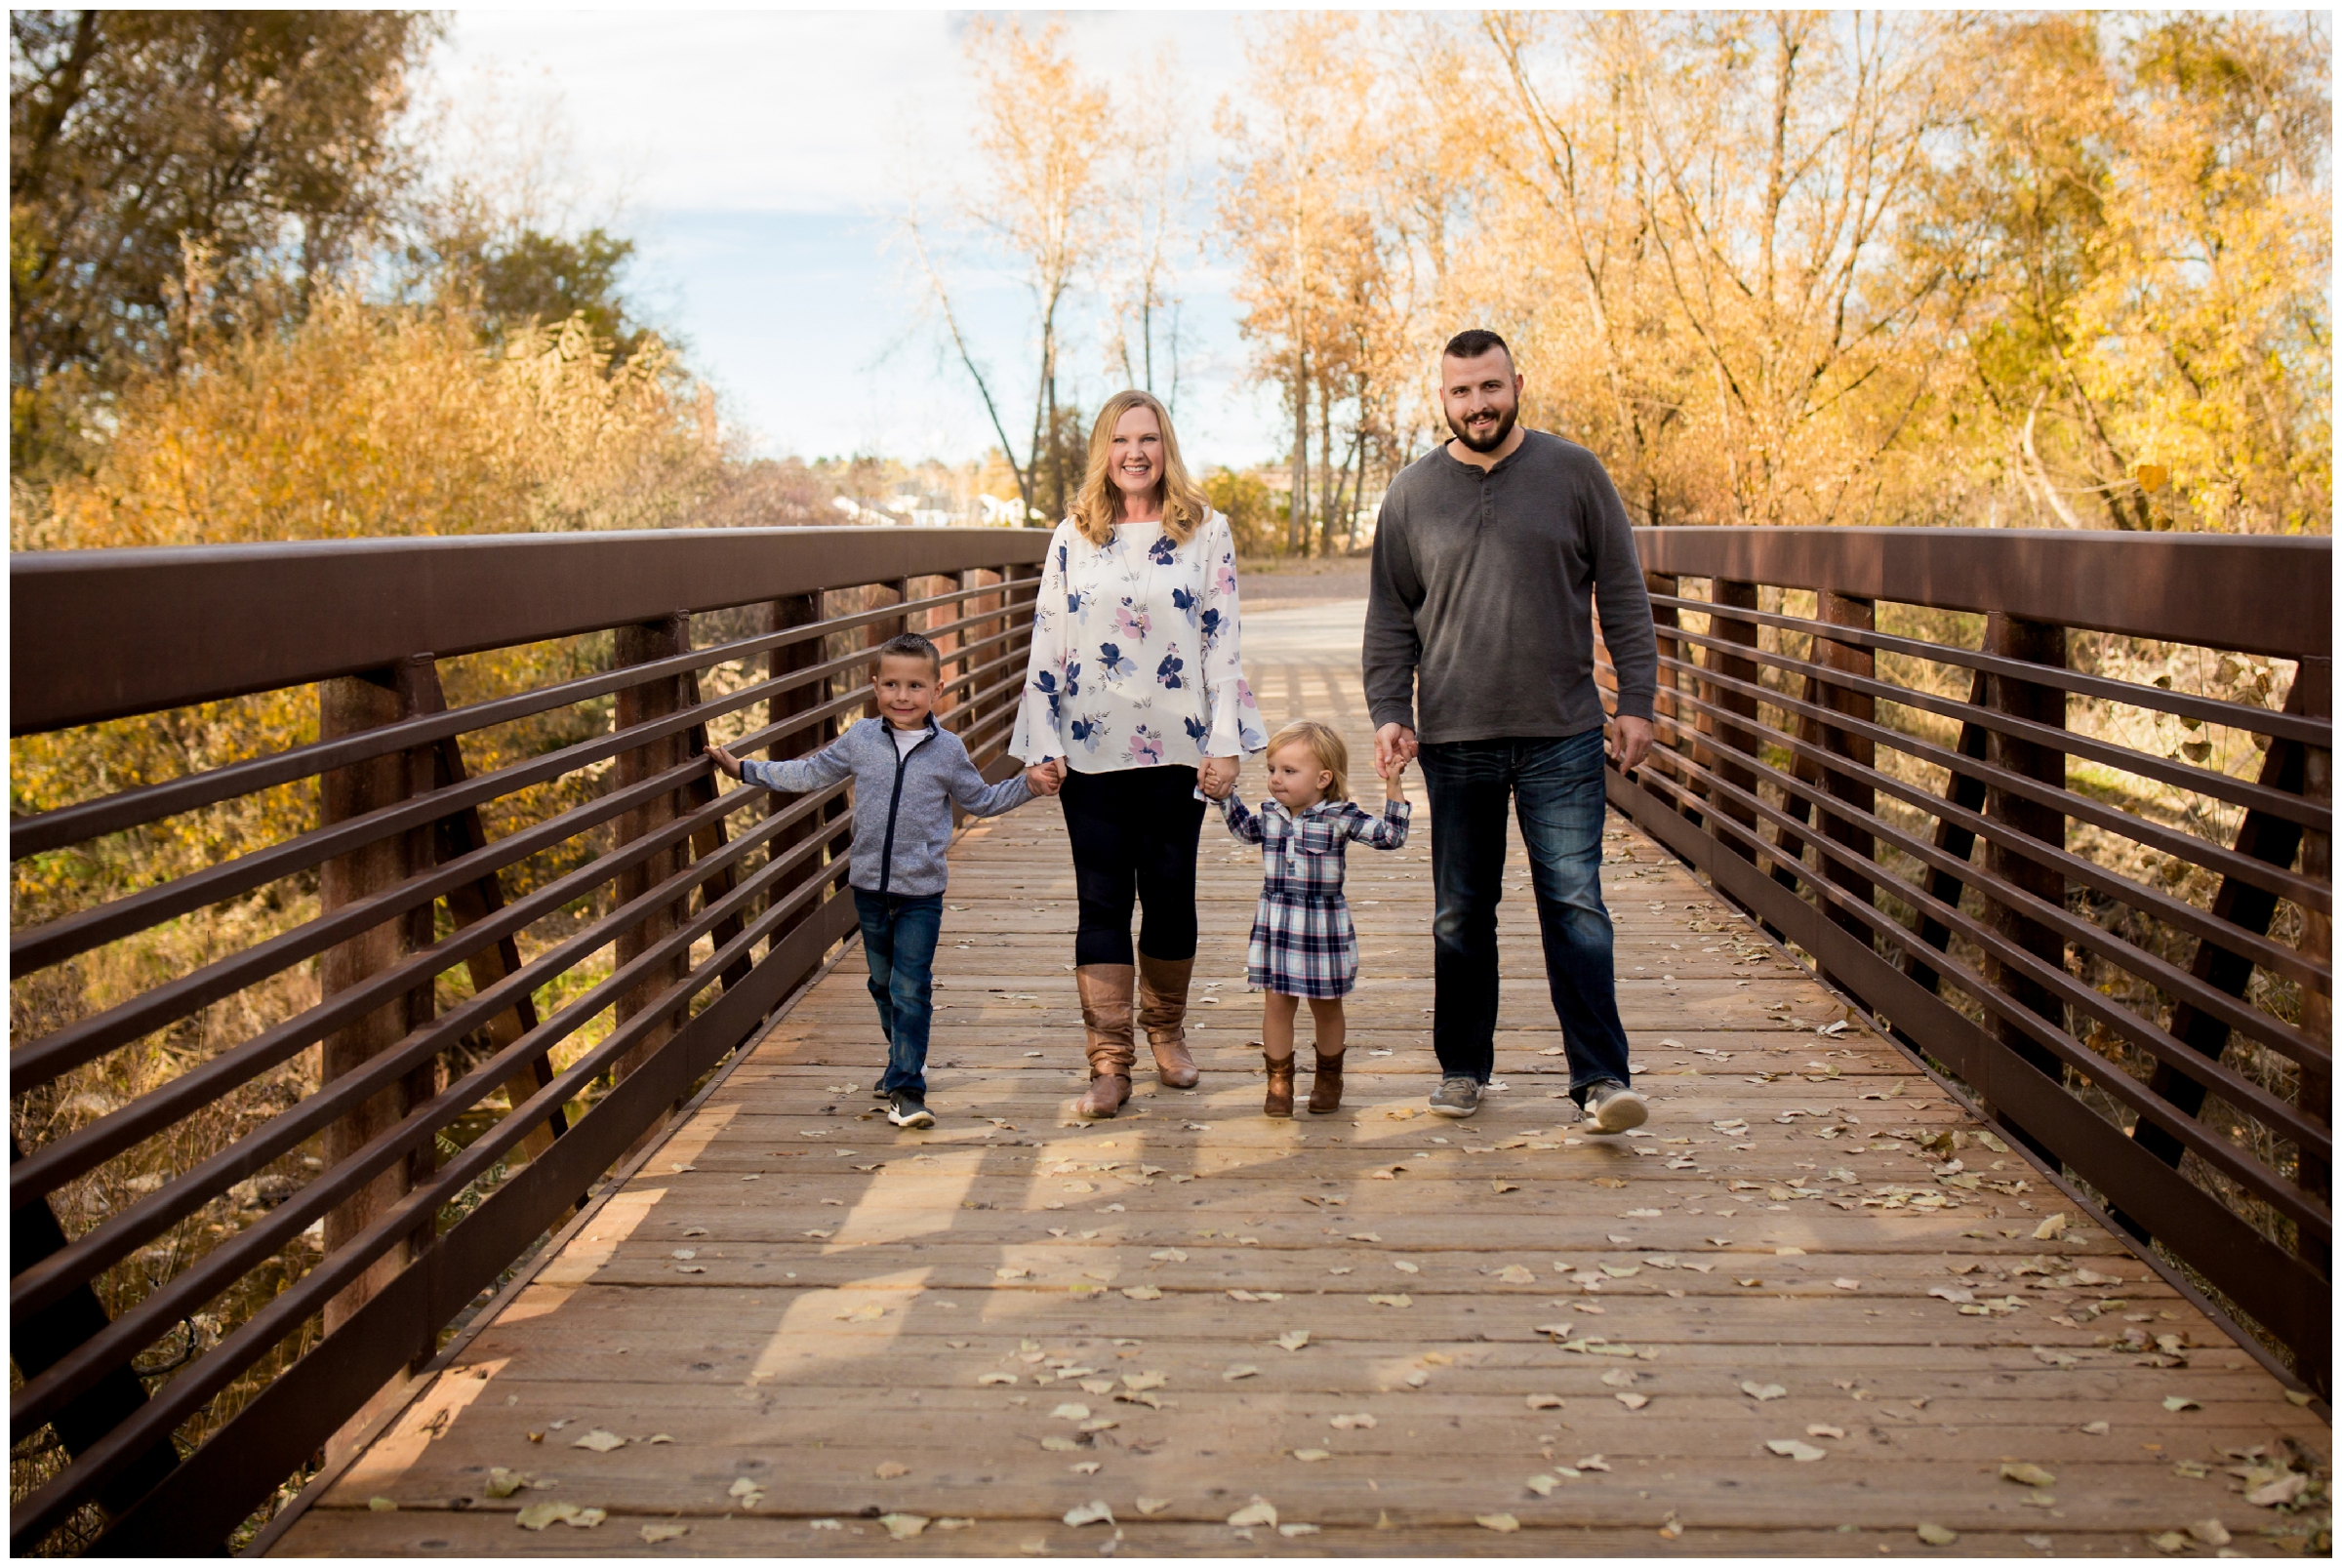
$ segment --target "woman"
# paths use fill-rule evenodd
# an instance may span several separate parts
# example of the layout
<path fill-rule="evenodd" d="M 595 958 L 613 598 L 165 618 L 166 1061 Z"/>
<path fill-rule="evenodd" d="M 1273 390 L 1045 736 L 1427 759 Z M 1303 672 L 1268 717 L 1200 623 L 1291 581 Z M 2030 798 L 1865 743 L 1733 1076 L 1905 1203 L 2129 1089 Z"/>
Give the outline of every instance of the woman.
<path fill-rule="evenodd" d="M 1238 604 L 1232 535 L 1184 468 L 1166 409 L 1151 394 L 1130 389 L 1108 400 L 1092 431 L 1086 475 L 1071 513 L 1054 532 L 1041 581 L 1027 684 L 1009 749 L 1030 764 L 1058 761 L 1080 905 L 1075 965 L 1092 1080 L 1076 1110 L 1087 1119 L 1112 1118 L 1128 1096 L 1135 1056 L 1134 1001 L 1164 1086 L 1189 1089 L 1198 1078 L 1182 1028 L 1197 939 L 1194 879 L 1204 807 L 1198 784 L 1217 791 L 1233 783 L 1242 752 L 1262 749 L 1266 735 L 1239 662 Z M 1130 931 L 1134 901 L 1145 908 L 1135 955 Z"/>

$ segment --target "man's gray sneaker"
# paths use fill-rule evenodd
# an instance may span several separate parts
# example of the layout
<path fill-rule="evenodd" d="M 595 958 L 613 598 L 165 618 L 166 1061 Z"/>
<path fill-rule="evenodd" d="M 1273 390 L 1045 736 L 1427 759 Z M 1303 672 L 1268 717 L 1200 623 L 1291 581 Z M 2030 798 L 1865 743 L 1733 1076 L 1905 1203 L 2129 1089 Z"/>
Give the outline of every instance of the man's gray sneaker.
<path fill-rule="evenodd" d="M 1466 1075 L 1451 1075 L 1445 1077 L 1439 1087 L 1430 1096 L 1429 1106 L 1433 1113 L 1454 1118 L 1468 1118 L 1475 1113 L 1481 1102 L 1483 1087 L 1476 1079 Z"/>
<path fill-rule="evenodd" d="M 1648 1116 L 1648 1103 L 1640 1094 L 1614 1080 L 1606 1080 L 1592 1086 L 1584 1101 L 1584 1111 L 1589 1132 L 1617 1134 L 1641 1125 Z"/>
<path fill-rule="evenodd" d="M 907 1091 L 895 1091 L 890 1095 L 887 1121 L 898 1127 L 919 1129 L 934 1127 L 935 1118 L 918 1096 Z"/>

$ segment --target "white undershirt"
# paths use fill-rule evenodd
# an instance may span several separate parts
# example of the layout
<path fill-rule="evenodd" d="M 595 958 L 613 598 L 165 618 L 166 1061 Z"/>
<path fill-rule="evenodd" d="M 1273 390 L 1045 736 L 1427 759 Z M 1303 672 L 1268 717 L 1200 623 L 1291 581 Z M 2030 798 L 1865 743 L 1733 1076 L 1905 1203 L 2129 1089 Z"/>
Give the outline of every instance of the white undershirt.
<path fill-rule="evenodd" d="M 905 729 L 893 726 L 890 721 L 889 729 L 898 751 L 899 760 L 908 756 L 911 749 L 927 737 L 929 732 L 924 724 L 914 729 Z"/>

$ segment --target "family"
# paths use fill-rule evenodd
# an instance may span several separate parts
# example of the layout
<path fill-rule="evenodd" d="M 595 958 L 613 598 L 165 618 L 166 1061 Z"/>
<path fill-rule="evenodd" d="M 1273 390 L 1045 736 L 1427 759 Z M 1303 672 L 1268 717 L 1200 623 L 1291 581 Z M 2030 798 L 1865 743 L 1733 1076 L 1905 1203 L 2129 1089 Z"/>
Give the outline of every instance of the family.
<path fill-rule="evenodd" d="M 1404 770 L 1419 763 L 1429 800 L 1433 876 L 1435 1114 L 1473 1116 L 1492 1074 L 1499 995 L 1496 932 L 1511 812 L 1528 852 L 1551 999 L 1563 1032 L 1573 1096 L 1591 1132 L 1622 1133 L 1645 1120 L 1615 998 L 1612 927 L 1598 888 L 1606 757 L 1632 771 L 1650 747 L 1657 666 L 1653 621 L 1624 504 L 1592 452 L 1517 422 L 1521 380 L 1502 337 L 1475 329 L 1453 337 L 1439 361 L 1442 409 L 1454 437 L 1405 468 L 1388 490 L 1373 545 L 1362 668 L 1385 800 L 1378 816 L 1351 801 L 1348 748 L 1334 728 L 1304 718 L 1267 736 L 1242 665 L 1234 538 L 1184 466 L 1167 410 L 1146 391 L 1116 393 L 1098 415 L 1079 497 L 1049 543 L 1035 613 L 1028 677 L 1008 750 L 1028 767 L 992 785 L 933 713 L 942 666 L 934 645 L 909 633 L 879 648 L 870 717 L 811 757 L 773 764 L 709 750 L 728 776 L 787 793 L 856 780 L 850 877 L 888 1060 L 874 1090 L 895 1126 L 931 1127 L 923 1075 L 953 805 L 981 817 L 1058 794 L 1068 828 L 1079 901 L 1074 961 L 1091 1077 L 1075 1108 L 1084 1119 L 1112 1118 L 1129 1097 L 1142 1029 L 1163 1087 L 1188 1090 L 1200 1080 L 1183 1028 L 1198 940 L 1195 889 L 1201 824 L 1213 803 L 1236 840 L 1260 847 L 1265 880 L 1248 941 L 1247 985 L 1264 993 L 1265 1113 L 1293 1114 L 1296 1019 L 1306 1000 L 1315 1034 L 1311 1112 L 1341 1106 L 1346 997 L 1358 978 L 1357 941 L 1342 889 L 1349 844 L 1396 850 L 1410 834 Z M 1594 606 L 1618 676 L 1610 728 L 1594 678 Z M 1243 756 L 1264 754 L 1268 794 L 1256 811 L 1234 792 Z"/>

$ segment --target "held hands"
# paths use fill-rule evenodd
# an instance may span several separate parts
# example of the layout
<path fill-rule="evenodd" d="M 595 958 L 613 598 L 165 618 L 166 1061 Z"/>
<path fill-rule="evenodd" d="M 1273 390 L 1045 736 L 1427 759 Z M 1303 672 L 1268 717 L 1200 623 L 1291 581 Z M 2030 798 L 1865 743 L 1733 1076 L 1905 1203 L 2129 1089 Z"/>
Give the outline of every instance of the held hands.
<path fill-rule="evenodd" d="M 1215 801 L 1226 799 L 1232 791 L 1241 764 L 1237 757 L 1205 758 L 1198 769 L 1198 787 L 1206 797 Z"/>
<path fill-rule="evenodd" d="M 1387 780 L 1392 778 L 1392 766 L 1394 760 L 1401 766 L 1417 757 L 1418 747 L 1415 731 L 1410 727 L 1395 723 L 1387 723 L 1377 729 L 1375 739 L 1375 771 Z"/>
<path fill-rule="evenodd" d="M 1605 738 L 1604 748 L 1606 755 L 1614 759 L 1622 774 L 1631 772 L 1644 760 L 1652 746 L 1654 734 L 1652 721 L 1635 716 L 1622 714 L 1615 717 L 1611 735 Z"/>
<path fill-rule="evenodd" d="M 720 771 L 733 780 L 742 779 L 742 769 L 740 761 L 735 755 L 721 746 L 709 745 L 706 753 Z"/>
<path fill-rule="evenodd" d="M 1404 758 L 1394 758 L 1387 765 L 1378 765 L 1377 770 L 1386 784 L 1386 801 L 1405 801 L 1407 797 L 1404 788 L 1403 776 L 1407 763 Z"/>
<path fill-rule="evenodd" d="M 1028 787 L 1036 796 L 1054 795 L 1061 789 L 1066 774 L 1066 763 L 1060 758 L 1029 767 L 1024 775 Z"/>

